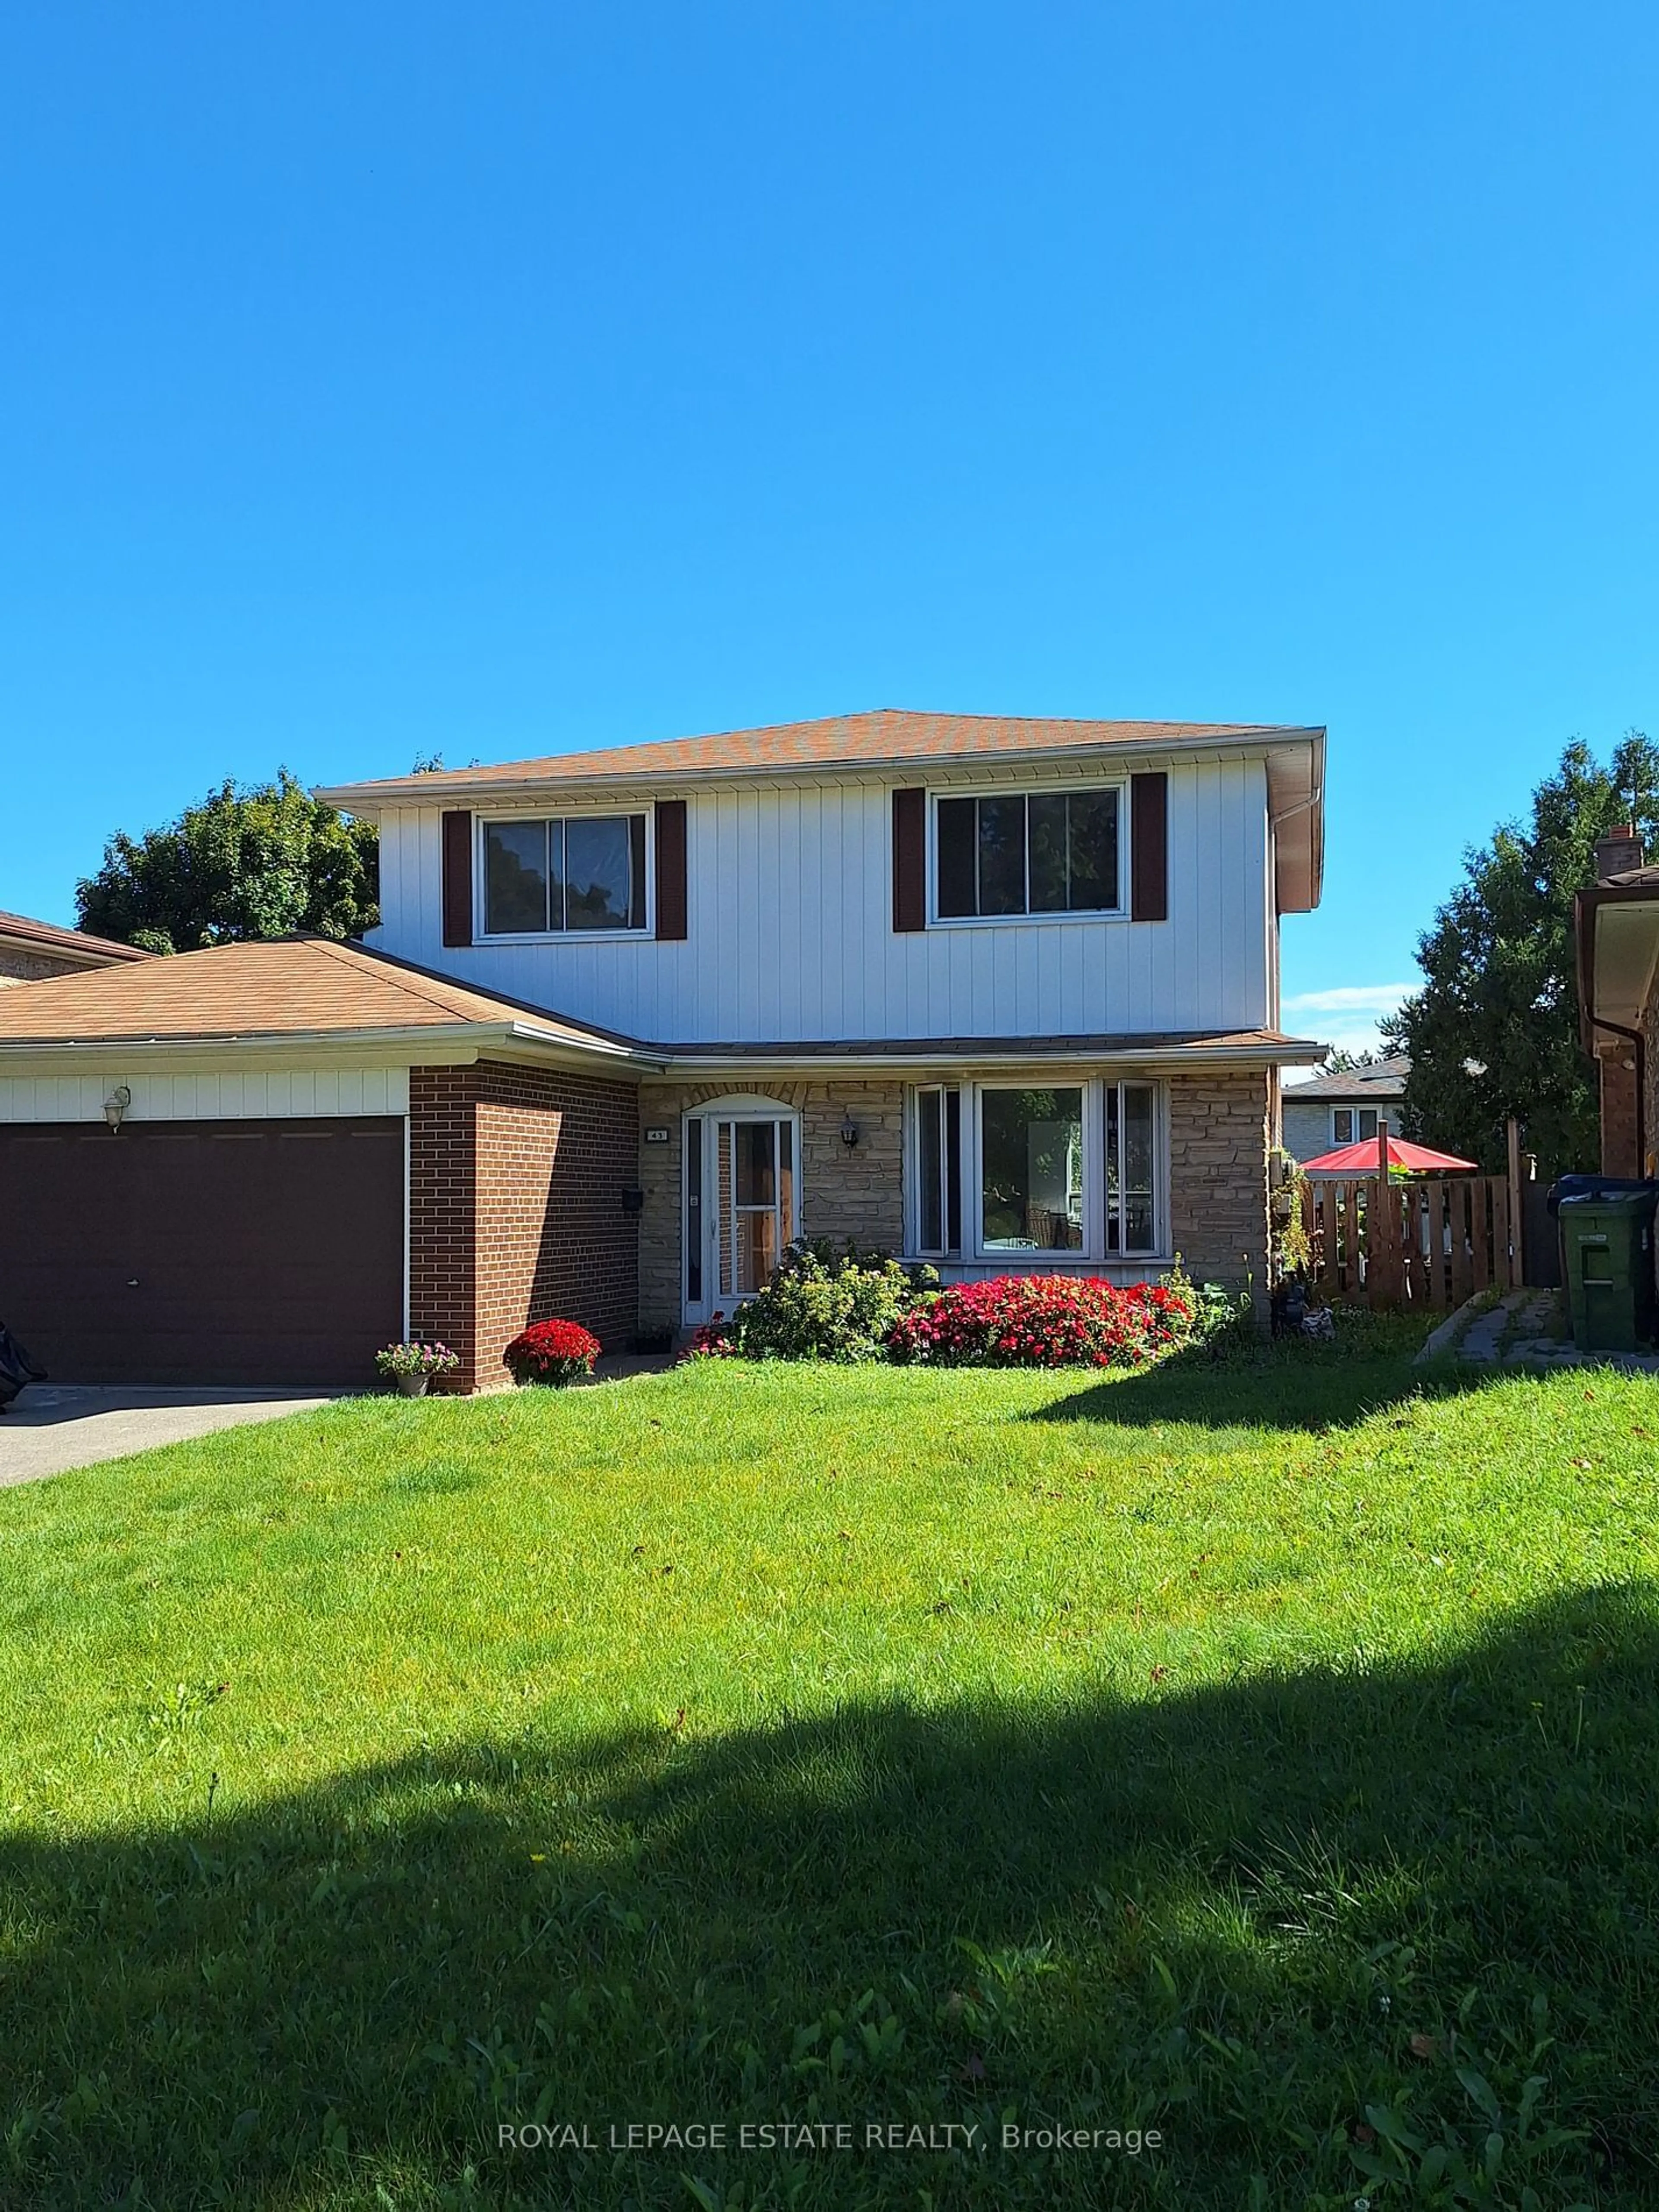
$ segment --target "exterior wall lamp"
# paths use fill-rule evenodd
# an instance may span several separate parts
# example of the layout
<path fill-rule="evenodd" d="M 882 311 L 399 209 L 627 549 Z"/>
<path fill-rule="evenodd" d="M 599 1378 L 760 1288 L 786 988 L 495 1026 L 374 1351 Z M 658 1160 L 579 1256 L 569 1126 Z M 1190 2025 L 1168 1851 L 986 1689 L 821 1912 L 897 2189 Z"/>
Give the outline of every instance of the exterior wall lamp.
<path fill-rule="evenodd" d="M 860 1130 L 849 1110 L 844 1116 L 840 1131 L 842 1141 L 849 1151 L 856 1147 L 860 1139 Z"/>
<path fill-rule="evenodd" d="M 129 1086 L 123 1084 L 116 1086 L 104 1102 L 103 1114 L 112 1134 L 118 1133 L 123 1120 L 131 1103 L 131 1093 Z"/>

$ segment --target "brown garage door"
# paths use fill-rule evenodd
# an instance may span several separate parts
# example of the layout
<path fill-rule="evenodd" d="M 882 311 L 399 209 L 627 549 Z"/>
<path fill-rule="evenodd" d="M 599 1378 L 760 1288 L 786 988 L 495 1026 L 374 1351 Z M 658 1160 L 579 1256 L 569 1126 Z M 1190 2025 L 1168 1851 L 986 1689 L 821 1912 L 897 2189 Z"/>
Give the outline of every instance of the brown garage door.
<path fill-rule="evenodd" d="M 374 1119 L 128 1124 L 115 1136 L 100 1125 L 0 1125 L 0 1318 L 56 1380 L 82 1382 L 370 1384 L 374 1351 L 402 1334 L 404 1138 L 401 1120 Z"/>

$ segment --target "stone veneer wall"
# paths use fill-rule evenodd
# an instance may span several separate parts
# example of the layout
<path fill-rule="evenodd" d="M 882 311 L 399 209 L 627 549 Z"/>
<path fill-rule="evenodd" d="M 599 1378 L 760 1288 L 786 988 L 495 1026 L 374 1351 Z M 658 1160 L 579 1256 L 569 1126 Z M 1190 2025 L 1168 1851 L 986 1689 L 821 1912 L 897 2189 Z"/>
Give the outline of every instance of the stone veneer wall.
<path fill-rule="evenodd" d="M 1264 1310 L 1269 1266 L 1268 1153 L 1276 1122 L 1279 1087 L 1271 1072 L 1257 1071 L 1178 1076 L 1169 1083 L 1171 1242 L 1192 1277 L 1255 1288 Z M 804 1230 L 895 1252 L 903 1249 L 902 1132 L 904 1085 L 897 1080 L 757 1084 L 754 1091 L 802 1115 Z M 641 1326 L 678 1328 L 681 1311 L 682 1115 L 739 1087 L 713 1083 L 699 1086 L 646 1085 L 640 1092 L 640 1126 L 667 1127 L 667 1144 L 641 1144 L 639 1178 L 645 1194 L 640 1245 Z M 841 1122 L 848 1112 L 860 1127 L 860 1143 L 850 1152 L 840 1139 Z"/>
<path fill-rule="evenodd" d="M 1268 1156 L 1274 1124 L 1278 1086 L 1273 1073 L 1258 1070 L 1177 1077 L 1170 1082 L 1170 1176 L 1172 1243 L 1191 1278 L 1255 1289 L 1258 1306 L 1265 1310 L 1269 1267 Z"/>
<path fill-rule="evenodd" d="M 640 1239 L 640 1315 L 641 1328 L 679 1328 L 681 1321 L 682 1115 L 720 1097 L 738 1095 L 761 1096 L 800 1115 L 802 1225 L 805 1234 L 854 1240 L 862 1246 L 898 1253 L 903 1238 L 902 1159 L 904 1085 L 896 1080 L 757 1082 L 751 1088 L 731 1081 L 693 1085 L 646 1085 L 638 1095 L 640 1127 L 665 1126 L 671 1133 L 666 1145 L 640 1143 L 638 1177 L 645 1195 Z M 860 1129 L 859 1143 L 848 1149 L 840 1133 L 848 1113 Z"/>

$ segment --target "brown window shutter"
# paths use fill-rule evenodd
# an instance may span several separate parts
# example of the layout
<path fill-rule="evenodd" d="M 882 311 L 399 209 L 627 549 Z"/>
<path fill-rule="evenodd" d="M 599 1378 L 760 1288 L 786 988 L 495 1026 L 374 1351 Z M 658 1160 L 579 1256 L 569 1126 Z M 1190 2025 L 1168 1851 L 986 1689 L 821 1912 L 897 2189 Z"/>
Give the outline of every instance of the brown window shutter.
<path fill-rule="evenodd" d="M 926 926 L 926 792 L 920 788 L 895 789 L 892 797 L 893 874 L 893 929 L 899 933 L 922 931 Z"/>
<path fill-rule="evenodd" d="M 630 891 L 629 927 L 643 931 L 647 920 L 646 895 L 646 861 L 647 853 L 646 817 L 642 813 L 629 817 L 630 858 Z"/>
<path fill-rule="evenodd" d="M 1164 771 L 1133 775 L 1131 779 L 1131 918 L 1134 921 L 1163 921 L 1168 918 L 1168 776 Z"/>
<path fill-rule="evenodd" d="M 655 805 L 656 936 L 659 939 L 684 939 L 688 937 L 687 843 L 687 804 L 683 800 L 659 800 Z"/>
<path fill-rule="evenodd" d="M 441 817 L 442 872 L 442 943 L 447 946 L 465 946 L 472 944 L 473 895 L 472 890 L 473 818 L 470 811 L 446 811 Z"/>

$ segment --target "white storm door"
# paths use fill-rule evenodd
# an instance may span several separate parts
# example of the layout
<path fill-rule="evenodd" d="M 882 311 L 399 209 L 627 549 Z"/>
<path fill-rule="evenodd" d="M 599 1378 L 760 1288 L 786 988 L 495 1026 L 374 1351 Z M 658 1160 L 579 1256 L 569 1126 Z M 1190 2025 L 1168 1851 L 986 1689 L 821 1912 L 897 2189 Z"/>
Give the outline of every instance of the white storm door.
<path fill-rule="evenodd" d="M 798 1229 L 799 1203 L 795 1122 L 791 1115 L 715 1115 L 689 1117 L 686 1125 L 686 1171 L 684 1321 L 690 1325 L 707 1320 L 763 1288 Z"/>

